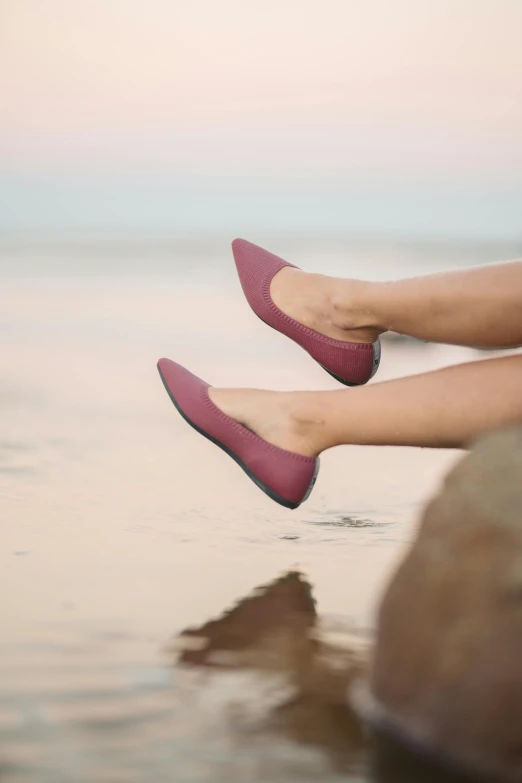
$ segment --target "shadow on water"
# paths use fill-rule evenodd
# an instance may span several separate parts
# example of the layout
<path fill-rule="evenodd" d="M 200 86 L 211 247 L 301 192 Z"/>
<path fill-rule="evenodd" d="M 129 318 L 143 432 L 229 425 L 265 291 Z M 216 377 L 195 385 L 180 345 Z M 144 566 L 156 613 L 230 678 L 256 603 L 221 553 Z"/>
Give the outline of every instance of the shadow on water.
<path fill-rule="evenodd" d="M 471 783 L 478 781 L 405 749 L 389 737 L 363 725 L 350 705 L 347 694 L 351 683 L 364 677 L 368 669 L 370 656 L 370 639 L 366 637 L 365 644 L 333 643 L 327 640 L 327 629 L 321 626 L 310 584 L 299 572 L 289 572 L 272 582 L 258 588 L 229 611 L 197 628 L 185 629 L 176 640 L 171 651 L 177 665 L 195 667 L 209 671 L 215 677 L 226 671 L 256 670 L 267 675 L 284 675 L 287 687 L 281 699 L 271 707 L 255 730 L 289 738 L 292 742 L 322 750 L 332 772 L 348 780 L 381 783 Z M 232 723 L 235 731 L 245 733 L 240 716 Z"/>

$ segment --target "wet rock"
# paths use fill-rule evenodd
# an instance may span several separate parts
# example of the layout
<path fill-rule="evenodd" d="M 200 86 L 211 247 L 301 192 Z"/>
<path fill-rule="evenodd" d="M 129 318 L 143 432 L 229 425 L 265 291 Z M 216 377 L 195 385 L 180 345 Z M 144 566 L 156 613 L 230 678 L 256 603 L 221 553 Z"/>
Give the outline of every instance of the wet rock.
<path fill-rule="evenodd" d="M 451 470 L 440 492 L 426 508 L 416 541 L 391 582 L 380 608 L 377 643 L 371 676 L 374 716 L 414 744 L 482 773 L 487 772 L 499 779 L 522 781 L 522 428 L 495 433 L 485 438 Z"/>

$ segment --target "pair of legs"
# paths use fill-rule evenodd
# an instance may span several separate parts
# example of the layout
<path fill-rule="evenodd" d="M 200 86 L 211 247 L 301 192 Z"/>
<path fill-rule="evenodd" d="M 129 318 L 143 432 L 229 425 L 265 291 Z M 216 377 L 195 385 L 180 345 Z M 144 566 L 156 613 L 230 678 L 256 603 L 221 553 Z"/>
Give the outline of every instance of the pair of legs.
<path fill-rule="evenodd" d="M 326 449 L 342 444 L 393 445 L 464 448 L 478 435 L 509 424 L 522 423 L 522 354 L 468 363 L 410 377 L 348 389 L 313 392 L 276 392 L 251 389 L 210 389 L 209 394 L 216 405 L 227 414 L 276 446 L 306 456 L 316 456 Z M 339 279 L 307 273 L 290 267 L 282 269 L 272 280 L 271 297 L 281 310 L 307 326 L 336 339 L 352 342 L 372 342 L 387 329 L 428 341 L 475 347 L 513 347 L 522 345 L 522 260 L 386 283 Z"/>

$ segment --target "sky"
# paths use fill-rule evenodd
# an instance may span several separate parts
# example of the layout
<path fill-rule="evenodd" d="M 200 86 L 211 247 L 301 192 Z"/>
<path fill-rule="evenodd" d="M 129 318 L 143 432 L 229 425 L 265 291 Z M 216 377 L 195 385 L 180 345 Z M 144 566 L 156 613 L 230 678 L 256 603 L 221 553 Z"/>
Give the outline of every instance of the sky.
<path fill-rule="evenodd" d="M 272 230 L 304 230 L 513 239 L 522 236 L 522 1 L 514 0 L 178 0 L 0 0 L 0 232 L 78 231 L 150 232 Z"/>

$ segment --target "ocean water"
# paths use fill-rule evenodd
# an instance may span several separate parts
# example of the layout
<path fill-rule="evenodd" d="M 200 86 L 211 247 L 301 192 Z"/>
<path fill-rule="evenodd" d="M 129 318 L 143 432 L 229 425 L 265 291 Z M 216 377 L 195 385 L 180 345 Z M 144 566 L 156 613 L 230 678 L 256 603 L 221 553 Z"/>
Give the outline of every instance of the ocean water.
<path fill-rule="evenodd" d="M 318 482 L 309 500 L 293 513 L 276 505 L 247 480 L 239 467 L 182 422 L 165 393 L 154 365 L 162 355 L 183 363 L 214 385 L 329 389 L 337 386 L 304 352 L 253 317 L 240 292 L 227 239 L 188 238 L 182 240 L 106 241 L 4 239 L 0 245 L 0 520 L 2 532 L 0 575 L 0 769 L 3 781 L 201 781 L 367 780 L 373 774 L 363 766 L 342 775 L 325 750 L 273 732 L 240 729 L 229 713 L 239 705 L 248 715 L 266 703 L 265 683 L 245 680 L 245 672 L 205 678 L 177 666 L 169 643 L 184 628 L 211 619 L 257 586 L 298 568 L 312 584 L 319 613 L 325 622 L 372 630 L 380 594 L 415 534 L 415 524 L 423 504 L 460 454 L 450 451 L 347 447 L 324 454 Z M 521 248 L 348 241 L 342 238 L 252 238 L 307 269 L 381 279 L 515 257 Z M 377 381 L 480 357 L 475 350 L 386 340 Z"/>

